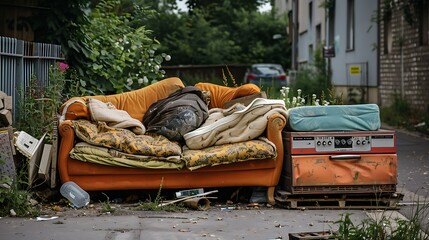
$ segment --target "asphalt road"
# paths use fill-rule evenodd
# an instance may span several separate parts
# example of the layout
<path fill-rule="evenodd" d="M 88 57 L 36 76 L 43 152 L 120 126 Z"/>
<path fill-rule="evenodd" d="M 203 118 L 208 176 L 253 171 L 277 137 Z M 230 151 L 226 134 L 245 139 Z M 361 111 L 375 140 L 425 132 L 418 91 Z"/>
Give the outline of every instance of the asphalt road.
<path fill-rule="evenodd" d="M 422 197 L 426 197 L 429 196 L 429 140 L 425 138 L 419 137 L 398 131 L 397 132 L 397 140 L 398 170 L 398 183 L 397 187 L 400 189 L 403 188 Z"/>
<path fill-rule="evenodd" d="M 429 139 L 422 137 L 418 137 L 413 134 L 397 131 L 397 142 L 398 168 L 398 179 L 397 192 L 400 192 L 404 194 L 404 198 L 399 212 L 409 219 L 417 219 L 421 222 L 422 229 L 429 233 Z"/>

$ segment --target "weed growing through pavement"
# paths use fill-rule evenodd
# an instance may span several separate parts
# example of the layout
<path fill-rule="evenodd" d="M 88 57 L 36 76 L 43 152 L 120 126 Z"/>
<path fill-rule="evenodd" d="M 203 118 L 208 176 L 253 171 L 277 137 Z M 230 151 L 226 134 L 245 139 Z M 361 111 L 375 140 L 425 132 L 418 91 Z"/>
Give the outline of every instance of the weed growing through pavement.
<path fill-rule="evenodd" d="M 145 211 L 143 210 L 150 211 L 160 211 L 175 212 L 182 211 L 185 209 L 181 203 L 178 204 L 162 205 L 163 201 L 161 193 L 163 184 L 163 179 L 162 177 L 161 182 L 157 194 L 154 201 L 150 199 L 143 202 L 139 202 L 137 208 L 136 206 L 135 210 Z"/>
<path fill-rule="evenodd" d="M 27 191 L 22 189 L 21 185 L 26 185 L 27 183 L 21 180 L 22 174 L 20 174 L 15 181 L 9 177 L 5 175 L 0 175 L 0 216 L 8 216 L 8 215 L 20 217 L 29 216 L 35 216 L 39 215 L 40 210 L 36 206 L 32 206 L 30 200 L 32 195 Z"/>
<path fill-rule="evenodd" d="M 115 210 L 111 205 L 111 203 L 109 198 L 105 193 L 101 193 L 106 197 L 106 201 L 102 202 L 100 200 L 101 206 L 101 212 L 104 213 L 111 213 L 115 211 Z"/>
<path fill-rule="evenodd" d="M 429 209 L 429 203 L 418 203 L 416 207 L 413 211 L 410 219 L 397 217 L 392 219 L 392 216 L 389 216 L 387 211 L 383 211 L 379 217 L 372 218 L 363 220 L 360 224 L 355 225 L 350 218 L 351 214 L 349 213 L 341 214 L 341 219 L 334 223 L 338 224 L 338 231 L 334 232 L 335 239 L 344 240 L 360 240 L 364 239 L 373 240 L 429 240 L 429 235 L 424 232 L 429 232 L 429 227 L 428 223 L 423 223 L 428 219 Z"/>

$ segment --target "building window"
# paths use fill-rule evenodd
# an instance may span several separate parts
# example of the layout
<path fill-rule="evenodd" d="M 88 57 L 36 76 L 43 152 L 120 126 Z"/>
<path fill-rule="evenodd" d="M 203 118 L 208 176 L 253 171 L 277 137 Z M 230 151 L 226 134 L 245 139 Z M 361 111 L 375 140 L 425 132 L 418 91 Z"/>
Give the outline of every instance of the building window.
<path fill-rule="evenodd" d="M 348 0 L 347 3 L 347 50 L 354 50 L 354 46 L 355 28 L 355 12 L 354 8 L 355 4 L 354 5 L 354 0 Z"/>
<path fill-rule="evenodd" d="M 316 49 L 321 43 L 321 24 L 318 24 L 316 27 Z"/>
<path fill-rule="evenodd" d="M 422 3 L 423 6 L 420 8 L 419 21 L 419 37 L 420 45 L 428 45 L 429 43 L 428 39 L 429 37 L 429 15 L 428 17 L 429 11 L 429 4 L 426 2 Z"/>
<path fill-rule="evenodd" d="M 393 40 L 392 35 L 391 18 L 388 18 L 384 20 L 384 53 L 387 54 L 388 54 L 392 52 L 392 48 Z"/>
<path fill-rule="evenodd" d="M 308 8 L 309 14 L 309 23 L 310 27 L 312 25 L 313 13 L 313 2 L 310 1 L 309 4 L 309 10 Z"/>

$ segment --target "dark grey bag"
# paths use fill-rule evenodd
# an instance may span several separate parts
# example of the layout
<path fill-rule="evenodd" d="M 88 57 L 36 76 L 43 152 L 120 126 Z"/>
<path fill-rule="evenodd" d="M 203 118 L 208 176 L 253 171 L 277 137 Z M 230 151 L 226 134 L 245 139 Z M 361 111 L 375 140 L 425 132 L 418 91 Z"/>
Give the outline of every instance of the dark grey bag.
<path fill-rule="evenodd" d="M 149 107 L 143 118 L 143 123 L 146 128 L 148 133 L 156 133 L 164 136 L 170 140 L 175 141 L 183 141 L 183 135 L 198 128 L 208 117 L 208 109 L 207 105 L 203 100 L 203 93 L 197 88 L 192 86 L 188 86 L 173 93 L 166 98 L 158 100 Z"/>

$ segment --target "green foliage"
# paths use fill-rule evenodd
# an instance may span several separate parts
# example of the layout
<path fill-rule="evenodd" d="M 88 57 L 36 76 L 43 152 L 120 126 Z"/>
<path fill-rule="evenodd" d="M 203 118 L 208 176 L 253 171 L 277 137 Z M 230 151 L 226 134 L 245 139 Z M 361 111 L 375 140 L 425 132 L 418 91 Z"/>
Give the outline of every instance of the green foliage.
<path fill-rule="evenodd" d="M 26 183 L 20 180 L 19 181 L 20 177 L 14 181 L 7 176 L 3 175 L 0 175 L 0 216 L 5 216 L 9 215 L 11 210 L 15 212 L 17 217 L 30 216 L 37 216 L 40 210 L 30 204 L 30 200 L 31 194 L 27 191 L 22 189 Z"/>
<path fill-rule="evenodd" d="M 411 104 L 406 99 L 402 98 L 399 94 L 395 93 L 393 98 L 394 100 L 390 107 L 384 107 L 380 109 L 380 113 L 381 121 L 391 126 L 396 127 L 409 129 L 409 130 L 421 132 L 425 134 L 429 134 L 429 108 L 427 112 L 420 111 L 416 111 L 411 108 Z"/>
<path fill-rule="evenodd" d="M 164 72 L 161 68 L 162 61 L 171 59 L 169 55 L 156 53 L 159 46 L 159 42 L 151 37 L 151 31 L 138 24 L 137 17 L 152 14 L 153 12 L 147 9 L 135 5 L 132 14 L 127 12 L 123 13 L 120 16 L 117 11 L 120 2 L 113 0 L 104 0 L 99 3 L 90 15 L 90 24 L 84 26 L 84 30 L 92 41 L 88 44 L 92 50 L 87 61 L 88 66 L 82 74 L 85 82 L 85 87 L 89 92 L 106 94 L 111 93 L 117 93 L 139 88 L 148 85 L 151 81 L 158 80 L 164 77 Z"/>
<path fill-rule="evenodd" d="M 104 213 L 111 213 L 115 211 L 115 210 L 111 205 L 109 197 L 104 193 L 101 193 L 106 197 L 106 201 L 102 202 L 101 203 L 101 212 Z"/>
<path fill-rule="evenodd" d="M 139 202 L 139 205 L 134 209 L 136 210 L 157 211 L 163 211 L 172 212 L 181 211 L 185 208 L 180 204 L 176 205 L 177 204 L 163 205 L 163 201 L 161 193 L 163 184 L 163 177 L 161 180 L 160 187 L 159 187 L 157 195 L 154 201 L 148 200 L 143 202 Z"/>
<path fill-rule="evenodd" d="M 359 240 L 363 239 L 380 240 L 384 240 L 388 239 L 395 240 L 415 240 L 413 239 L 425 240 L 429 239 L 429 236 L 423 231 L 428 230 L 428 226 L 423 226 L 421 223 L 423 219 L 427 218 L 427 216 L 423 214 L 428 210 L 429 204 L 418 204 L 417 207 L 413 213 L 410 220 L 399 218 L 393 219 L 384 212 L 382 213 L 381 217 L 372 219 L 366 219 L 356 225 L 351 221 L 349 213 L 342 214 L 340 220 L 337 221 L 339 228 L 335 235 L 335 239 L 344 240 Z"/>
<path fill-rule="evenodd" d="M 148 27 L 153 30 L 160 42 L 162 51 L 168 50 L 174 57 L 169 64 L 173 65 L 186 64 L 249 64 L 261 62 L 273 62 L 288 66 L 290 62 L 290 46 L 285 30 L 287 26 L 287 18 L 276 16 L 274 12 L 264 13 L 257 13 L 255 1 L 251 1 L 241 4 L 242 1 L 235 1 L 224 0 L 220 1 L 196 2 L 199 7 L 191 8 L 191 12 L 176 12 L 170 9 L 158 8 L 156 18 L 148 20 Z M 272 39 L 277 34 L 283 35 L 280 39 Z"/>
<path fill-rule="evenodd" d="M 315 50 L 313 58 L 315 64 L 309 64 L 304 66 L 298 71 L 296 75 L 296 79 L 290 85 L 291 89 L 301 89 L 305 93 L 313 93 L 321 97 L 324 93 L 329 92 L 329 89 L 331 89 L 331 85 L 328 79 L 327 73 L 327 69 L 325 60 L 322 56 L 322 44 L 320 44 Z M 303 96 L 304 98 L 308 98 L 308 96 Z"/>
<path fill-rule="evenodd" d="M 297 72 L 295 80 L 289 85 L 291 86 L 282 88 L 281 93 L 282 98 L 285 100 L 286 106 L 288 108 L 307 105 L 343 105 L 342 96 L 336 96 L 334 86 L 332 86 L 328 80 L 326 62 L 322 55 L 322 43 L 316 49 L 314 55 L 314 64 L 304 66 Z M 293 94 L 296 90 L 296 96 Z"/>
<path fill-rule="evenodd" d="M 89 44 L 91 41 L 87 34 L 82 26 L 88 24 L 89 20 L 86 13 L 89 10 L 87 6 L 90 0 L 70 0 L 66 1 L 46 0 L 41 0 L 37 2 L 43 7 L 50 10 L 39 11 L 40 14 L 33 16 L 29 22 L 32 24 L 32 28 L 35 32 L 35 41 L 40 42 L 58 44 L 62 45 L 62 50 L 66 57 L 68 63 L 77 68 L 85 67 L 85 60 L 89 55 L 91 50 Z"/>
<path fill-rule="evenodd" d="M 53 128 L 56 123 L 56 118 L 58 110 L 64 100 L 63 95 L 64 88 L 67 82 L 64 72 L 65 69 L 61 69 L 59 64 L 49 67 L 49 84 L 46 86 L 42 85 L 34 76 L 30 79 L 29 85 L 25 88 L 20 89 L 20 93 L 17 122 L 17 127 L 18 129 L 26 132 L 36 138 L 40 138 L 46 131 L 47 135 L 46 139 L 50 143 L 52 139 Z"/>

